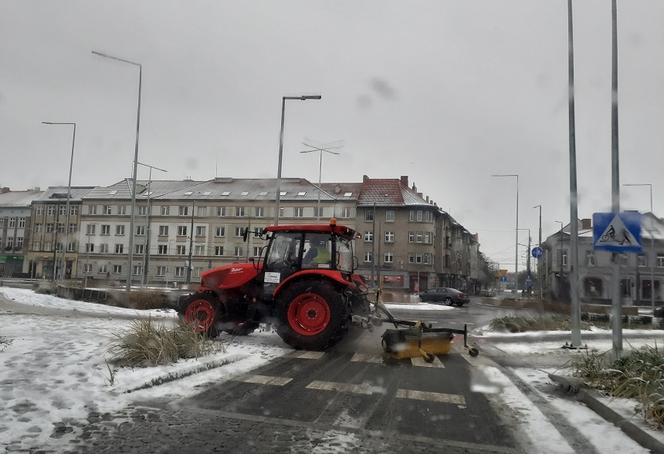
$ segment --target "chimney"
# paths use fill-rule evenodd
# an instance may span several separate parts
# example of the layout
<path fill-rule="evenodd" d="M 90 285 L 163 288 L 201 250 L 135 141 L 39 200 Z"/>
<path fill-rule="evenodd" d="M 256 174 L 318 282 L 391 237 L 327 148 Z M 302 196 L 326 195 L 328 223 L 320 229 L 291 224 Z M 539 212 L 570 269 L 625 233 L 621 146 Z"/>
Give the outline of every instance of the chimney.
<path fill-rule="evenodd" d="M 406 175 L 404 176 L 400 176 L 400 179 L 401 185 L 407 188 L 409 185 L 408 180 L 408 176 Z"/>
<path fill-rule="evenodd" d="M 423 197 L 423 193 L 421 192 L 417 192 L 417 195 L 421 198 Z"/>
<path fill-rule="evenodd" d="M 581 220 L 582 229 L 591 229 L 592 227 L 592 221 L 590 218 L 586 218 Z"/>
<path fill-rule="evenodd" d="M 429 203 L 430 199 L 429 201 L 429 197 L 428 194 L 425 198 L 426 202 Z"/>
<path fill-rule="evenodd" d="M 412 187 L 411 189 L 415 192 L 417 192 L 417 188 L 414 182 L 413 181 Z"/>
<path fill-rule="evenodd" d="M 363 183 L 367 183 L 369 179 L 370 178 L 366 175 L 363 175 Z"/>

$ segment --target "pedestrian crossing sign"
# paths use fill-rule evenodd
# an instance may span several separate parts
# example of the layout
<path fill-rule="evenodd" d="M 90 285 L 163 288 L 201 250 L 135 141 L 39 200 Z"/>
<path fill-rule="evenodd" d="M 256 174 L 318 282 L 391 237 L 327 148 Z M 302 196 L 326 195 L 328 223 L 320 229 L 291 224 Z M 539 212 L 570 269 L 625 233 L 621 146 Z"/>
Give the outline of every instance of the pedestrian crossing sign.
<path fill-rule="evenodd" d="M 642 251 L 641 242 L 641 216 L 639 212 L 631 212 L 608 213 L 593 213 L 593 246 L 595 250 L 603 250 L 611 252 L 624 253 L 629 252 L 638 253 Z"/>

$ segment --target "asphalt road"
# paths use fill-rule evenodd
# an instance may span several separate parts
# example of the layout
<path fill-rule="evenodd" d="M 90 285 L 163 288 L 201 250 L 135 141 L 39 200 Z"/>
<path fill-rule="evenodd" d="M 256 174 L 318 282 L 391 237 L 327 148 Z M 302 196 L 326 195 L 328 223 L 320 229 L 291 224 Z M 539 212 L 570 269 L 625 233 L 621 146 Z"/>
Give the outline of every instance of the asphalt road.
<path fill-rule="evenodd" d="M 384 361 L 380 344 L 381 328 L 370 332 L 357 329 L 334 349 L 323 353 L 296 351 L 231 380 L 213 385 L 194 397 L 173 402 L 145 402 L 145 407 L 134 410 L 131 423 L 122 425 L 116 430 L 99 430 L 92 423 L 85 434 L 89 441 L 79 449 L 88 452 L 346 452 L 521 452 L 507 422 L 501 419 L 500 407 L 490 396 L 472 390 L 474 361 L 461 346 L 446 356 L 438 356 L 432 364 L 419 360 Z M 495 315 L 497 308 L 472 303 L 467 307 L 441 311 L 395 311 L 395 315 L 459 327 L 464 323 L 485 324 Z"/>

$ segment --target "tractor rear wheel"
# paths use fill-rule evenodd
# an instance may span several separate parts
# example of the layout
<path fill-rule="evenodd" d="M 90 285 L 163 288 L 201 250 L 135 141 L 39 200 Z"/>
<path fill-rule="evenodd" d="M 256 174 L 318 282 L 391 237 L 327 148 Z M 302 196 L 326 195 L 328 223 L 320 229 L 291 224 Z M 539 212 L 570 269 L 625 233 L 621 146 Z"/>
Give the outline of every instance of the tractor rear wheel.
<path fill-rule="evenodd" d="M 215 325 L 219 315 L 219 305 L 214 296 L 205 294 L 193 294 L 184 301 L 182 307 L 183 308 L 182 317 L 185 323 L 191 325 L 196 332 L 205 334 L 211 338 L 217 337 L 219 333 Z"/>
<path fill-rule="evenodd" d="M 321 280 L 307 280 L 294 283 L 286 289 L 278 298 L 276 308 L 276 313 L 278 321 L 277 333 L 286 343 L 295 348 L 320 351 L 329 348 L 343 338 L 348 329 L 350 315 L 348 306 L 341 294 L 329 281 Z"/>

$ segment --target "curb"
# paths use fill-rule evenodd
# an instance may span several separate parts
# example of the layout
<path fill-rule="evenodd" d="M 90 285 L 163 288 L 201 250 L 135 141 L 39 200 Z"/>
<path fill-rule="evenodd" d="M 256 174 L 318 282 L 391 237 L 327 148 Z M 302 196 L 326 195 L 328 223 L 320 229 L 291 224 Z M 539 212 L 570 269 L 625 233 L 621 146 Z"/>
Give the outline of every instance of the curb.
<path fill-rule="evenodd" d="M 555 383 L 562 387 L 566 392 L 575 394 L 576 399 L 586 404 L 592 410 L 600 416 L 620 428 L 623 432 L 640 445 L 645 448 L 650 450 L 654 453 L 664 453 L 664 444 L 646 432 L 641 428 L 635 424 L 629 421 L 596 398 L 594 392 L 583 388 L 583 381 L 552 374 L 548 374 L 549 378 Z"/>

